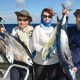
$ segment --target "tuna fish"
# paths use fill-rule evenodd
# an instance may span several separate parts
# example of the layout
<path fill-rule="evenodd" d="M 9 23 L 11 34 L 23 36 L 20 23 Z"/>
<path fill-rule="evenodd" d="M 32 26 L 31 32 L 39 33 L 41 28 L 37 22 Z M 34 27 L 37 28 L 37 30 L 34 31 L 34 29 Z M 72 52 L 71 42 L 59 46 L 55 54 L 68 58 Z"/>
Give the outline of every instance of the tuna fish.
<path fill-rule="evenodd" d="M 65 68 L 65 71 L 68 76 L 71 80 L 76 80 L 76 77 L 75 72 L 72 71 L 73 63 L 71 53 L 69 46 L 68 37 L 67 33 L 67 29 L 68 17 L 65 15 L 64 14 L 61 21 L 60 19 L 60 24 L 57 31 L 57 48 L 58 54 L 61 64 L 63 68 L 64 70 Z"/>
<path fill-rule="evenodd" d="M 16 56 L 21 55 L 23 56 L 22 61 L 23 62 L 27 64 L 32 65 L 33 64 L 32 61 L 31 57 L 29 55 L 30 53 L 27 47 L 26 50 L 16 39 L 5 31 L 4 33 L 5 37 L 5 42 L 6 52 L 6 56 L 9 62 L 12 63 L 13 63 L 13 62 L 16 57 Z"/>

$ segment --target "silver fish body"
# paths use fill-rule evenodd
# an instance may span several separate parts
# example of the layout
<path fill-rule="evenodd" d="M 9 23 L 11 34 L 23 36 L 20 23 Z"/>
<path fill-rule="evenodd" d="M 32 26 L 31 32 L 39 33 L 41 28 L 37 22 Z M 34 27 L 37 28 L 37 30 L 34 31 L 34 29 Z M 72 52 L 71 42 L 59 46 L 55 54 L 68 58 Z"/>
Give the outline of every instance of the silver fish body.
<path fill-rule="evenodd" d="M 5 42 L 6 46 L 6 54 L 8 59 L 12 64 L 13 62 L 16 57 L 16 56 L 21 55 L 23 56 L 22 61 L 23 62 L 27 64 L 32 65 L 33 64 L 32 60 L 25 49 L 24 48 L 17 40 L 6 32 L 4 33 L 5 35 L 6 44 Z"/>
<path fill-rule="evenodd" d="M 60 61 L 63 68 L 64 69 L 66 70 L 66 74 L 68 75 L 71 80 L 76 80 L 76 77 L 75 72 L 72 71 L 72 67 L 74 66 L 73 63 L 71 53 L 69 46 L 68 37 L 66 29 L 67 31 L 67 24 L 66 26 L 67 22 L 67 17 L 64 15 L 62 18 L 62 22 L 61 20 L 58 30 L 57 34 L 58 32 L 57 39 L 57 48 Z"/>
<path fill-rule="evenodd" d="M 56 53 L 56 49 L 55 44 L 56 38 L 57 26 L 56 26 L 51 35 L 50 39 L 44 44 L 41 52 L 42 56 L 42 60 L 44 61 L 47 60 L 47 57 L 50 53 L 50 57 L 51 56 Z"/>

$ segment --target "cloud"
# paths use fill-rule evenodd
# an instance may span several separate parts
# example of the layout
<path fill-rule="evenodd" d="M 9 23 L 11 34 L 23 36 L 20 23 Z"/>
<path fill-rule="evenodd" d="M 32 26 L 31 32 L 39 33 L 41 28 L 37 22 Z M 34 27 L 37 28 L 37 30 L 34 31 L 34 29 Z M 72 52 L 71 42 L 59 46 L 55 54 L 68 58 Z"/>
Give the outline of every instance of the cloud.
<path fill-rule="evenodd" d="M 16 17 L 17 16 L 13 13 L 1 13 L 0 16 L 2 16 L 5 21 L 5 24 L 16 23 L 17 22 Z"/>
<path fill-rule="evenodd" d="M 72 0 L 65 0 L 64 5 L 65 3 L 66 7 L 70 8 L 71 6 L 72 8 L 73 2 Z"/>
<path fill-rule="evenodd" d="M 32 14 L 31 17 L 32 15 L 33 23 L 40 23 L 40 15 L 38 15 Z"/>
<path fill-rule="evenodd" d="M 17 19 L 15 14 L 13 13 L 1 13 L 0 16 L 3 17 L 4 21 L 5 19 L 5 24 L 13 24 L 17 23 Z M 33 20 L 32 23 L 40 23 L 40 15 L 33 14 L 31 15 Z"/>
<path fill-rule="evenodd" d="M 25 6 L 25 4 L 24 4 L 26 0 L 16 0 L 17 4 L 16 3 L 17 7 L 19 7 L 24 8 Z"/>
<path fill-rule="evenodd" d="M 25 2 L 27 0 L 16 0 L 19 4 L 20 2 L 20 4 Z"/>

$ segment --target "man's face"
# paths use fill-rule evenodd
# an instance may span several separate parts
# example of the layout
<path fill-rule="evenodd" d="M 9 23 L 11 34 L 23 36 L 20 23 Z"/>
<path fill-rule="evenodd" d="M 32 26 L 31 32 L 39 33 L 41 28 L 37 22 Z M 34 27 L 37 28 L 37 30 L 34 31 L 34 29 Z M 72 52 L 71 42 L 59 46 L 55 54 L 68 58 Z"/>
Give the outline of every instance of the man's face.
<path fill-rule="evenodd" d="M 77 15 L 76 19 L 76 23 L 79 29 L 80 29 L 80 15 Z"/>
<path fill-rule="evenodd" d="M 25 28 L 29 23 L 28 18 L 24 16 L 19 16 L 17 19 L 19 27 L 21 28 Z"/>

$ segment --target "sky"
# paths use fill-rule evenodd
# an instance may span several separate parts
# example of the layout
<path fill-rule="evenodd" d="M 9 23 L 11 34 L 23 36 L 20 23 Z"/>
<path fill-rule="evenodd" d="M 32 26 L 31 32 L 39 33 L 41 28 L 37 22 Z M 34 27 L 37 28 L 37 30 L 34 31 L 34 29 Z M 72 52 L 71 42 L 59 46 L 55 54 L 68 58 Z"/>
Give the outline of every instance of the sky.
<path fill-rule="evenodd" d="M 80 0 L 0 0 L 0 16 L 2 16 L 5 21 L 5 24 L 13 24 L 17 23 L 17 21 L 16 16 L 14 12 L 17 11 L 25 10 L 29 11 L 29 12 L 33 19 L 33 23 L 39 23 L 40 21 L 40 16 L 43 9 L 49 7 L 47 8 L 52 8 L 55 13 L 58 13 L 53 17 L 52 22 L 52 23 L 56 23 L 56 18 L 57 14 L 61 19 L 62 9 L 61 3 L 62 5 L 62 3 L 68 8 L 72 9 L 71 13 L 70 11 L 69 19 L 69 23 L 75 23 L 75 18 L 73 14 L 76 9 L 80 8 Z"/>

